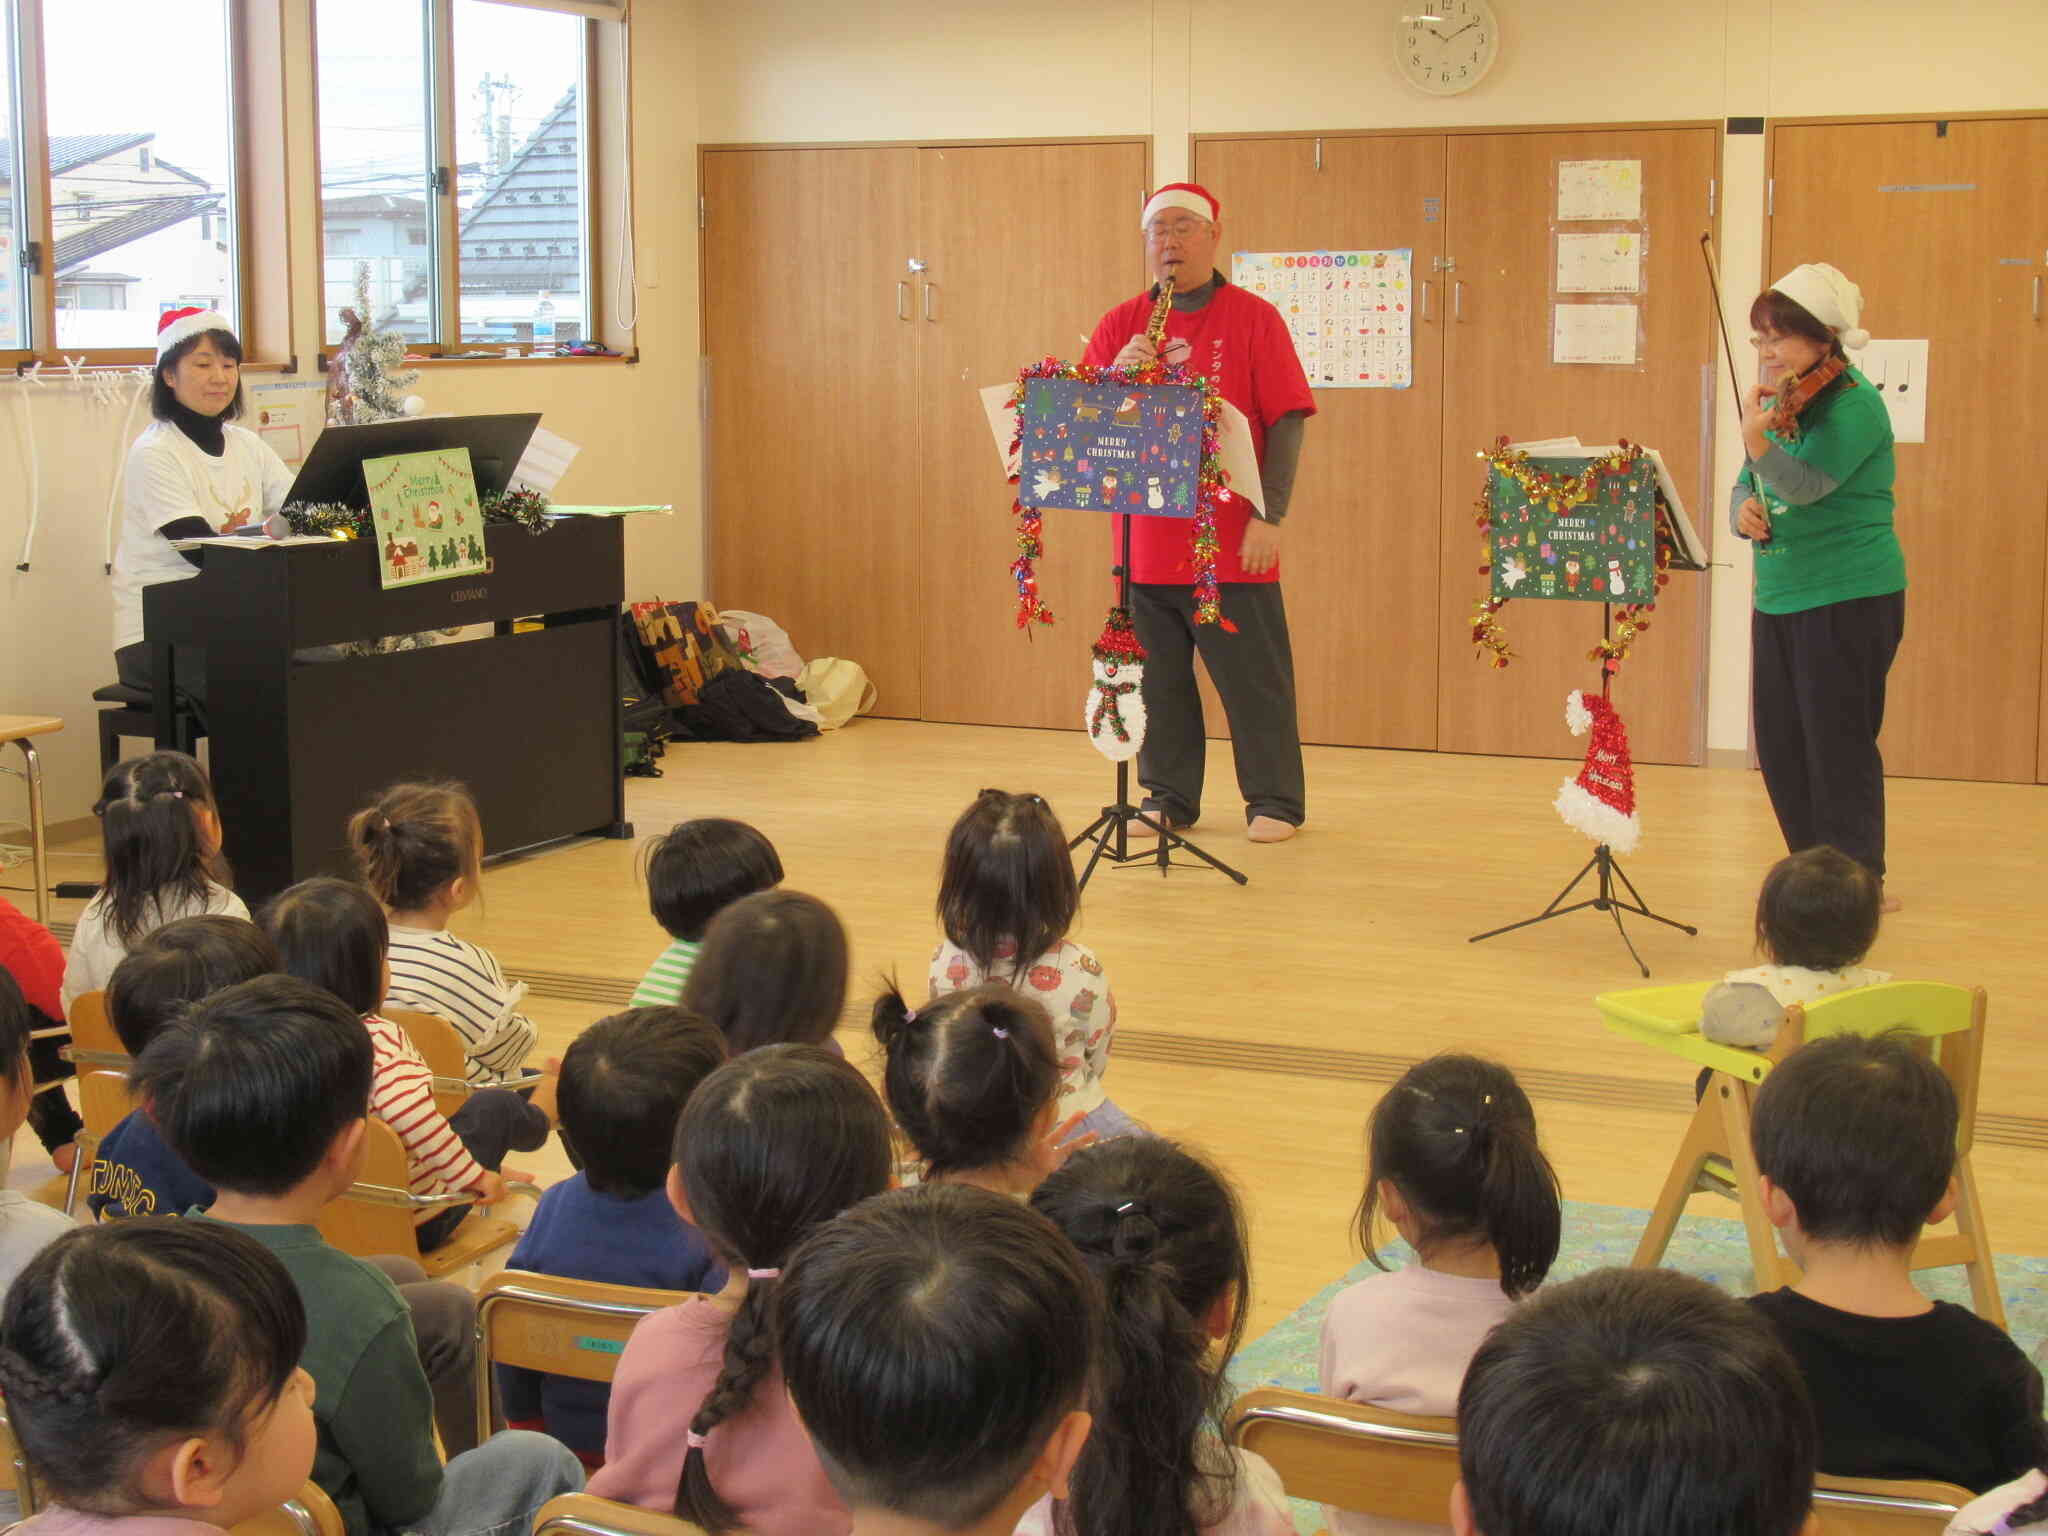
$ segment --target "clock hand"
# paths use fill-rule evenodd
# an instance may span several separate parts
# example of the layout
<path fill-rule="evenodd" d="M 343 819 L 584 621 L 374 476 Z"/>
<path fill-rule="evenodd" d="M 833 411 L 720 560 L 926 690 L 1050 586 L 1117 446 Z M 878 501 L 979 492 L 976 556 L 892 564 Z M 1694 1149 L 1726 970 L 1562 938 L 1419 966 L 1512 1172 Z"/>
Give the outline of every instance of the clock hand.
<path fill-rule="evenodd" d="M 1463 31 L 1470 30 L 1479 24 L 1475 21 L 1467 24 L 1443 40 L 1447 43 L 1452 40 L 1461 35 Z"/>

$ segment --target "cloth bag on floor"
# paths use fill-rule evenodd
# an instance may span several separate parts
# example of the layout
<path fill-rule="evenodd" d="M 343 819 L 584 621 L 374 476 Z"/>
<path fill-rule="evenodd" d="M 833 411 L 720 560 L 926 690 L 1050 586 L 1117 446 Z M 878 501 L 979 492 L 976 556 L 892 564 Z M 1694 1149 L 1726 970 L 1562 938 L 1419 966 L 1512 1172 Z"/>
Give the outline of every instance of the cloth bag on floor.
<path fill-rule="evenodd" d="M 858 714 L 871 711 L 878 702 L 878 692 L 859 663 L 841 658 L 821 657 L 807 662 L 796 681 L 807 702 L 817 710 L 827 729 L 838 729 Z"/>

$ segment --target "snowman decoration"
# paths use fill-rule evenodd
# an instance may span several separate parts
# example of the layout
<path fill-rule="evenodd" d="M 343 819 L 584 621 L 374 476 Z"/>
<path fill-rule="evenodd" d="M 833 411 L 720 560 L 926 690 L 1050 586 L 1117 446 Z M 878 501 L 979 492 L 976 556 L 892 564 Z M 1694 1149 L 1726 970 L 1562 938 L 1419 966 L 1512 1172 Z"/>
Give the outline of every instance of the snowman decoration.
<path fill-rule="evenodd" d="M 1093 744 L 1110 762 L 1132 759 L 1141 748 L 1147 727 L 1142 688 L 1145 651 L 1135 635 L 1127 608 L 1111 608 L 1103 632 L 1092 647 L 1092 683 L 1084 705 L 1083 722 Z"/>
<path fill-rule="evenodd" d="M 1610 593 L 1617 596 L 1625 594 L 1625 584 L 1620 561 L 1615 558 L 1608 561 L 1608 585 Z"/>
<path fill-rule="evenodd" d="M 1150 510 L 1157 511 L 1163 510 L 1166 505 L 1160 476 L 1147 476 L 1147 505 Z"/>

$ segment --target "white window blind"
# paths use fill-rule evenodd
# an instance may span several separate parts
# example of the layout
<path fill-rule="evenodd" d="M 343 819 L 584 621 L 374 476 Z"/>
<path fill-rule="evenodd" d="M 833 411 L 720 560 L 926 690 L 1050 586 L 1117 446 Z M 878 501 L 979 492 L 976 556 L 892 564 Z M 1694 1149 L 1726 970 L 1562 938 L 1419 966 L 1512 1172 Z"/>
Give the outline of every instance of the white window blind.
<path fill-rule="evenodd" d="M 490 3 L 575 15 L 601 20 L 624 20 L 629 12 L 631 0 L 489 0 Z"/>

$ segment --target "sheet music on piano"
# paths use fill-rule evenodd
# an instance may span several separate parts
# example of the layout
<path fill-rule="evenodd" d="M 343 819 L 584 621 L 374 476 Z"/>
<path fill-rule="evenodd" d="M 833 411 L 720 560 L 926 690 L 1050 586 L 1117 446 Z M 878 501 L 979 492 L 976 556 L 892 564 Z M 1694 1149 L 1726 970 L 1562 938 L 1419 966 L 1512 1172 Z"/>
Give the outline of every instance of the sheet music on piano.
<path fill-rule="evenodd" d="M 338 542 L 324 535 L 289 535 L 282 537 L 243 536 L 231 534 L 170 540 L 173 548 L 181 551 L 197 548 L 218 547 L 258 549 Z"/>

